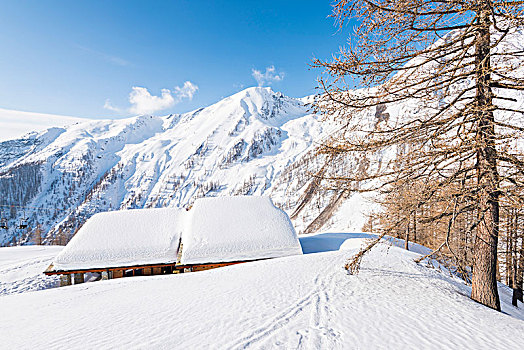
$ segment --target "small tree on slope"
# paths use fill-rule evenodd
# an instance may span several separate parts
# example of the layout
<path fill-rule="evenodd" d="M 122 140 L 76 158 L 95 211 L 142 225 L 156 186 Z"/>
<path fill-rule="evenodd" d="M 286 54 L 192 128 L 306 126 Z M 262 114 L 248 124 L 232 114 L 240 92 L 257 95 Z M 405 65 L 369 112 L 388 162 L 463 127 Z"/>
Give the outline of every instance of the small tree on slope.
<path fill-rule="evenodd" d="M 352 17 L 356 19 L 358 27 L 345 48 L 330 61 L 315 60 L 315 66 L 325 70 L 320 82 L 323 92 L 315 103 L 319 111 L 341 123 L 341 130 L 321 147 L 320 152 L 330 154 L 380 154 L 383 161 L 358 176 L 345 176 L 338 174 L 325 178 L 353 190 L 369 190 L 413 182 L 430 184 L 412 206 L 419 207 L 433 195 L 452 185 L 461 191 L 451 191 L 448 208 L 458 208 L 457 203 L 472 202 L 475 214 L 468 227 L 475 235 L 471 298 L 493 309 L 501 310 L 496 283 L 496 268 L 499 225 L 499 202 L 502 195 L 513 195 L 503 193 L 504 184 L 511 184 L 511 188 L 523 186 L 524 159 L 520 148 L 512 146 L 517 139 L 523 139 L 524 131 L 521 107 L 524 71 L 518 71 L 524 52 L 524 35 L 515 40 L 524 21 L 522 1 L 474 0 L 470 1 L 388 0 L 337 0 L 334 5 L 334 15 L 342 28 Z M 395 162 L 386 162 L 389 150 L 395 150 Z M 451 227 L 459 213 L 442 213 L 451 216 Z M 354 85 L 364 89 L 350 91 Z"/>

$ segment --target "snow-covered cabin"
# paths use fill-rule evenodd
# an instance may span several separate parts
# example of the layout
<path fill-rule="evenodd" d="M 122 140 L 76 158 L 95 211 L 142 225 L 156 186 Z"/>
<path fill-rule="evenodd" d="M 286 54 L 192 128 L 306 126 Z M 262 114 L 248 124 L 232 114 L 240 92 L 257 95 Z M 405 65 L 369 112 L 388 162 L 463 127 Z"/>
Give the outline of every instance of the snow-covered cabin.
<path fill-rule="evenodd" d="M 142 209 L 115 211 L 96 214 L 85 223 L 63 250 L 59 253 L 45 273 L 49 275 L 54 274 L 62 274 L 66 280 L 62 284 L 70 284 L 70 275 L 75 273 L 75 283 L 83 282 L 84 273 L 99 273 L 105 278 L 118 278 L 128 275 L 146 275 L 166 273 L 171 273 L 176 262 L 179 249 L 182 230 L 184 226 L 184 218 L 186 211 L 181 209 L 164 208 L 160 209 Z"/>
<path fill-rule="evenodd" d="M 219 197 L 197 199 L 190 211 L 181 209 L 140 209 L 108 212 L 96 214 L 85 223 L 68 244 L 57 256 L 45 273 L 49 275 L 58 274 L 62 275 L 62 285 L 71 284 L 71 275 L 74 275 L 75 283 L 83 282 L 85 273 L 96 273 L 105 279 L 137 275 L 144 275 L 203 270 L 250 261 L 289 256 L 302 254 L 302 249 L 296 233 L 287 214 L 275 206 L 269 197 L 245 196 Z"/>
<path fill-rule="evenodd" d="M 251 196 L 237 196 L 235 197 L 218 197 L 202 198 L 197 200 L 189 213 L 187 227 L 182 236 L 182 249 L 181 264 L 176 268 L 188 268 L 194 271 L 249 261 L 303 254 L 297 235 L 287 214 L 275 206 L 269 197 Z"/>

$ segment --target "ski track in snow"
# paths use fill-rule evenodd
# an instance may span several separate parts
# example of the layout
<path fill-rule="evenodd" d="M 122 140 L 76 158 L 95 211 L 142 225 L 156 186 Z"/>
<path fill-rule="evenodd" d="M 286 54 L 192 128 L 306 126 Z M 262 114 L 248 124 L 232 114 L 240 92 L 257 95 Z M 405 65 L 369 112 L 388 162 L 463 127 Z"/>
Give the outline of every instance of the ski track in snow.
<path fill-rule="evenodd" d="M 337 340 L 340 336 L 340 332 L 331 326 L 330 323 L 332 312 L 330 306 L 330 300 L 329 295 L 334 295 L 336 291 L 336 288 L 334 280 L 334 275 L 328 275 L 329 277 L 326 282 L 322 282 L 317 293 L 311 314 L 309 326 L 310 331 L 312 334 L 310 335 L 308 345 L 305 349 L 322 349 L 335 348 L 337 345 Z"/>
<path fill-rule="evenodd" d="M 314 291 L 298 301 L 281 313 L 266 322 L 264 326 L 255 330 L 249 335 L 240 339 L 233 344 L 227 346 L 225 348 L 242 349 L 254 346 L 258 343 L 263 341 L 270 337 L 274 337 L 276 335 L 275 331 L 279 330 L 291 321 L 292 319 L 301 314 L 305 307 L 311 304 L 315 296 L 318 296 L 318 291 Z"/>
<path fill-rule="evenodd" d="M 330 321 L 332 314 L 329 303 L 330 299 L 329 295 L 334 295 L 336 291 L 335 275 L 329 273 L 329 271 L 325 271 L 316 275 L 313 283 L 314 287 L 313 291 L 292 304 L 277 315 L 265 321 L 263 326 L 252 331 L 247 335 L 225 346 L 226 349 L 271 348 L 274 346 L 281 346 L 285 343 L 277 339 L 285 337 L 290 330 L 285 326 L 292 324 L 294 320 L 302 323 L 305 327 L 296 331 L 298 338 L 298 343 L 295 349 L 329 349 L 336 348 L 340 332 L 330 326 Z"/>

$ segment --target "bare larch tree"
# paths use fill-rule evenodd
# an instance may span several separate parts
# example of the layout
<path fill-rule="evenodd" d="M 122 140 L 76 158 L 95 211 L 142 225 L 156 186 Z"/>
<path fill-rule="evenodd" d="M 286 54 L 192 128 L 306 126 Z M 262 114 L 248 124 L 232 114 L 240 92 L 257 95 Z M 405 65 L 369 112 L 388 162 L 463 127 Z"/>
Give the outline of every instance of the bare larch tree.
<path fill-rule="evenodd" d="M 316 60 L 314 65 L 324 71 L 319 81 L 322 91 L 315 104 L 318 111 L 340 123 L 340 131 L 327 140 L 319 150 L 320 154 L 374 155 L 382 161 L 357 176 L 326 173 L 323 178 L 349 190 L 390 190 L 400 183 L 405 187 L 414 182 L 420 187 L 405 209 L 409 229 L 409 218 L 423 206 L 439 202 L 439 218 L 448 218 L 448 232 L 467 216 L 467 231 L 474 232 L 471 298 L 495 310 L 501 310 L 496 282 L 497 250 L 499 231 L 499 208 L 501 196 L 515 196 L 523 186 L 524 160 L 521 143 L 514 141 L 524 139 L 522 96 L 524 71 L 518 71 L 524 54 L 523 35 L 517 40 L 523 21 L 524 1 L 468 0 L 339 0 L 334 3 L 334 16 L 342 31 L 348 24 L 356 26 L 345 47 L 329 61 Z M 392 221 L 390 227 L 398 224 Z"/>

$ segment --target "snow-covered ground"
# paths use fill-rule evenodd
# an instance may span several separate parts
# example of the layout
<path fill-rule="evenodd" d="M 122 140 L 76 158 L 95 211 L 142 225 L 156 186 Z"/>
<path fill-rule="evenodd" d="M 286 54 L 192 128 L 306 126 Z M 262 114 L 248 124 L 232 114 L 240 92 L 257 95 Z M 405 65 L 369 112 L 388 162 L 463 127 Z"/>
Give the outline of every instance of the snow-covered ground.
<path fill-rule="evenodd" d="M 58 285 L 58 276 L 46 276 L 42 273 L 51 263 L 54 258 L 63 248 L 62 246 L 19 246 L 17 247 L 10 247 L 0 248 L 0 295 L 14 294 L 51 288 Z"/>
<path fill-rule="evenodd" d="M 502 314 L 475 303 L 469 298 L 470 288 L 447 274 L 412 262 L 419 255 L 394 246 L 380 245 L 365 258 L 359 275 L 349 276 L 343 268 L 346 259 L 355 253 L 368 234 L 331 233 L 301 237 L 304 255 L 254 262 L 201 272 L 178 275 L 126 278 L 0 297 L 0 332 L 1 346 L 7 348 L 153 348 L 220 349 L 262 348 L 305 349 L 520 349 L 524 343 L 524 312 L 510 305 L 509 290 L 501 285 Z"/>

